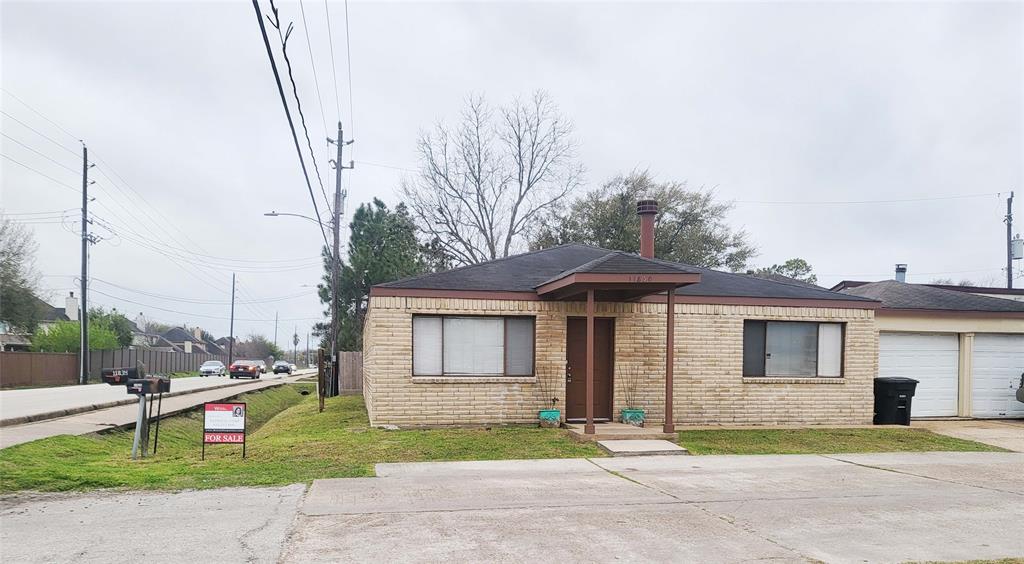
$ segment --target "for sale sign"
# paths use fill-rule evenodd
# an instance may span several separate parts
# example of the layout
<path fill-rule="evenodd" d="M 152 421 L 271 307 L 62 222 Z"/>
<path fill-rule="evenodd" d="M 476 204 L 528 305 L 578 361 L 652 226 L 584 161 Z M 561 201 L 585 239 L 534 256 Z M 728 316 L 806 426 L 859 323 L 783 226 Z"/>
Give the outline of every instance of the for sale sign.
<path fill-rule="evenodd" d="M 245 454 L 246 424 L 246 404 L 237 402 L 204 403 L 204 425 L 203 448 L 203 458 L 205 458 L 205 444 L 243 444 L 243 458 Z"/>

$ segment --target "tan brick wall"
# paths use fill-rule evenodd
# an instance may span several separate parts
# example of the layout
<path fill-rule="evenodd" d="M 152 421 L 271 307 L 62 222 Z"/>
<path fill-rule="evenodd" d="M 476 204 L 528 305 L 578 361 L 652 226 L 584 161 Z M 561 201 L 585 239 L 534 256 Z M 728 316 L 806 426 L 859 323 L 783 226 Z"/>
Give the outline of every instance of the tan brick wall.
<path fill-rule="evenodd" d="M 676 304 L 674 419 L 680 425 L 868 424 L 872 417 L 872 380 L 877 371 L 877 335 L 871 310 L 753 306 Z M 364 393 L 372 424 L 421 425 L 450 425 L 536 422 L 536 412 L 546 404 L 535 378 L 473 379 L 445 378 L 412 378 L 412 316 L 417 313 L 472 315 L 535 315 L 537 378 L 545 378 L 564 392 L 558 396 L 564 399 L 565 331 L 567 317 L 584 315 L 583 303 L 426 298 L 372 297 L 364 334 Z M 742 336 L 744 319 L 846 322 L 844 378 L 838 379 L 755 379 L 742 377 Z M 624 406 L 623 387 L 626 373 L 637 374 L 639 403 L 653 424 L 664 419 L 665 304 L 646 303 L 597 303 L 597 315 L 615 318 L 615 413 Z"/>

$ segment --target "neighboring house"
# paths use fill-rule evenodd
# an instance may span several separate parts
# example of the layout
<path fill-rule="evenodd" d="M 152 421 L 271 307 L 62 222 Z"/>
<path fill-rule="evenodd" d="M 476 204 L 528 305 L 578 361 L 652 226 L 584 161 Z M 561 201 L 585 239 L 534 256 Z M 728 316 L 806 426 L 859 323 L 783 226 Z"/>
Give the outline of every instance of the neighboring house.
<path fill-rule="evenodd" d="M 31 346 L 31 339 L 29 334 L 15 330 L 6 322 L 0 320 L 0 351 L 28 351 Z"/>
<path fill-rule="evenodd" d="M 671 431 L 675 423 L 694 425 L 870 424 L 873 414 L 873 379 L 876 373 L 877 339 L 874 316 L 877 300 L 814 288 L 653 259 L 655 201 L 640 202 L 641 256 L 576 244 L 565 245 L 447 271 L 372 286 L 364 330 L 364 396 L 372 425 L 393 424 L 406 426 L 536 422 L 538 409 L 550 407 L 545 389 L 552 389 L 565 419 L 585 422 L 588 433 L 596 422 L 615 419 L 631 391 L 650 422 Z"/>
<path fill-rule="evenodd" d="M 77 321 L 79 312 L 78 301 L 74 296 L 74 292 L 70 292 L 68 297 L 65 298 L 65 307 L 61 308 L 55 307 L 40 299 L 36 298 L 38 308 L 40 312 L 39 325 L 37 330 L 46 331 L 60 321 Z"/>
<path fill-rule="evenodd" d="M 879 376 L 905 376 L 920 380 L 912 405 L 913 416 L 1024 417 L 1024 404 L 1015 400 L 1015 392 L 1024 374 L 1024 302 L 978 295 L 962 287 L 945 287 L 888 280 L 872 283 L 845 281 L 832 288 L 847 294 L 879 300 L 882 307 L 876 311 L 876 324 L 879 334 Z"/>
<path fill-rule="evenodd" d="M 1009 288 L 962 285 L 932 284 L 920 284 L 923 286 L 973 294 L 983 296 L 1024 302 L 1024 289 L 1018 288 L 1007 289 Z M 864 285 L 870 283 L 863 281 L 854 281 L 844 280 L 831 289 L 835 291 L 841 291 L 847 288 L 852 288 Z"/>
<path fill-rule="evenodd" d="M 161 335 L 165 340 L 187 353 L 207 353 L 205 343 L 201 338 L 201 331 L 197 328 L 192 332 L 180 327 L 174 327 L 165 332 Z"/>

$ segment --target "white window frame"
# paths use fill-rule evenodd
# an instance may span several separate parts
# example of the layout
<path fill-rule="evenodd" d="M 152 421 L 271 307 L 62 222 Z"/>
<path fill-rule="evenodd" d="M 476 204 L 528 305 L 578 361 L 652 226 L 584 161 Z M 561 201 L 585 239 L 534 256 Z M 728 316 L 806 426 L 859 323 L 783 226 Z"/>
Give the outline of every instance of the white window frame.
<path fill-rule="evenodd" d="M 536 373 L 536 316 L 457 315 L 414 314 L 412 324 L 412 348 L 413 352 L 412 367 L 412 377 L 473 378 L 533 378 Z M 486 373 L 482 374 L 454 373 L 446 372 L 444 351 L 445 347 L 445 337 L 444 322 L 446 318 L 477 319 L 499 319 L 503 321 L 501 329 L 503 343 L 501 365 L 502 369 L 501 373 Z M 417 346 L 415 327 L 418 319 L 426 318 L 440 319 L 441 324 L 440 349 L 440 369 L 435 372 L 417 372 L 416 350 Z M 508 324 L 509 320 L 527 320 L 531 321 L 530 352 L 531 358 L 529 374 L 508 374 L 509 361 L 508 356 Z"/>

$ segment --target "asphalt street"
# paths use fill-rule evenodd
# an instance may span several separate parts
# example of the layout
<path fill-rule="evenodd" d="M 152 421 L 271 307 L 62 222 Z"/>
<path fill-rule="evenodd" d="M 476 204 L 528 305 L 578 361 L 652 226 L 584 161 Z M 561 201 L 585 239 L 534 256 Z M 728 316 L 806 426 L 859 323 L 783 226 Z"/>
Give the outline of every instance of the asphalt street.
<path fill-rule="evenodd" d="M 332 562 L 355 561 L 436 562 L 616 561 L 733 562 L 770 559 L 786 562 L 875 562 L 944 561 L 1024 557 L 1024 453 L 917 453 L 809 456 L 676 456 L 562 460 L 378 464 L 376 478 L 316 480 L 310 487 L 248 488 L 172 493 L 104 493 L 7 496 L 0 503 L 0 544 L 5 562 L 94 562 L 113 561 Z M 147 523 L 144 541 L 124 533 L 128 524 Z M 61 531 L 61 542 L 53 543 L 54 531 Z"/>

